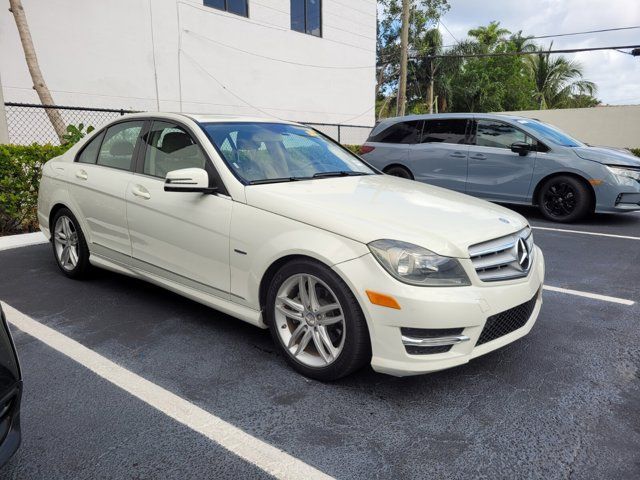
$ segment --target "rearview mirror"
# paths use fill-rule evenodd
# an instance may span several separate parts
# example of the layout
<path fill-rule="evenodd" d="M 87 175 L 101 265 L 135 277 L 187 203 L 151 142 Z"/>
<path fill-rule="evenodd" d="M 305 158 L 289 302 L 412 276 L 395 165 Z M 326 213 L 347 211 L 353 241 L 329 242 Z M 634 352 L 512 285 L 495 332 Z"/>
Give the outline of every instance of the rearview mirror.
<path fill-rule="evenodd" d="M 516 142 L 512 144 L 511 145 L 511 151 L 515 153 L 518 153 L 520 156 L 524 156 L 528 154 L 528 153 L 531 149 L 531 145 L 528 144 L 524 142 Z"/>
<path fill-rule="evenodd" d="M 169 192 L 180 192 L 213 193 L 217 191 L 217 188 L 209 187 L 209 175 L 204 169 L 198 168 L 187 168 L 168 172 L 165 180 L 164 191 Z"/>

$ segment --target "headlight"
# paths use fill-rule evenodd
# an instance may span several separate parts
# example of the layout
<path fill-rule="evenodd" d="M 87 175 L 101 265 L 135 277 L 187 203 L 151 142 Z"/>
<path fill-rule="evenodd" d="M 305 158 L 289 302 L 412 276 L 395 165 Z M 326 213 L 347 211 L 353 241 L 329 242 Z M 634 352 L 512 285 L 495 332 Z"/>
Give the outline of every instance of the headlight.
<path fill-rule="evenodd" d="M 386 270 L 395 278 L 405 283 L 420 286 L 465 286 L 471 284 L 463 268 L 457 259 L 438 255 L 424 248 L 405 242 L 384 239 L 371 242 L 368 246 L 373 255 Z"/>
<path fill-rule="evenodd" d="M 640 182 L 640 169 L 635 169 L 617 166 L 606 166 L 609 171 L 615 176 L 624 177 L 630 178 Z"/>

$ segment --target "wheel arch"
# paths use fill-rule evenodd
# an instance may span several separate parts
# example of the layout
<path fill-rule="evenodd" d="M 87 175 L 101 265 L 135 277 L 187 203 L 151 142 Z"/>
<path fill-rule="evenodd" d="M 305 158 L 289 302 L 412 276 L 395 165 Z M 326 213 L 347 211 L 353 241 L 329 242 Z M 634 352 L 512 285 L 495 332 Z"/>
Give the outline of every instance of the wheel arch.
<path fill-rule="evenodd" d="M 533 192 L 532 199 L 532 204 L 535 206 L 539 206 L 538 198 L 542 187 L 547 181 L 555 177 L 563 176 L 567 176 L 575 178 L 586 186 L 588 191 L 590 195 L 590 208 L 593 209 L 596 204 L 596 195 L 595 191 L 593 187 L 585 177 L 577 173 L 568 171 L 563 171 L 559 172 L 555 172 L 548 175 L 539 180 Z"/>

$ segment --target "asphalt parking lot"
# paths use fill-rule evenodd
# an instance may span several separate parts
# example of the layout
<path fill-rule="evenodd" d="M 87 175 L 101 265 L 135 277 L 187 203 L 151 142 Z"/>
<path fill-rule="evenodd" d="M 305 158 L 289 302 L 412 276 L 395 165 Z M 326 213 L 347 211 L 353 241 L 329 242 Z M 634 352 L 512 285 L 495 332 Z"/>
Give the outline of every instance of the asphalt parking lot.
<path fill-rule="evenodd" d="M 423 376 L 396 379 L 366 369 L 331 385 L 310 381 L 294 373 L 277 354 L 268 333 L 149 284 L 105 271 L 97 271 L 88 282 L 68 280 L 59 273 L 48 244 L 0 251 L 0 299 L 31 318 L 195 406 L 325 474 L 339 478 L 608 478 L 640 478 L 640 214 L 598 216 L 571 226 L 544 223 L 532 209 L 521 209 L 534 227 L 535 240 L 546 255 L 548 286 L 614 297 L 610 300 L 546 290 L 542 312 L 532 332 L 520 341 L 455 369 Z M 0 472 L 0 478 L 43 479 L 257 478 L 268 477 L 263 469 L 226 449 L 198 431 L 111 382 L 52 347 L 12 326 L 25 381 L 22 409 L 23 444 L 18 452 Z"/>

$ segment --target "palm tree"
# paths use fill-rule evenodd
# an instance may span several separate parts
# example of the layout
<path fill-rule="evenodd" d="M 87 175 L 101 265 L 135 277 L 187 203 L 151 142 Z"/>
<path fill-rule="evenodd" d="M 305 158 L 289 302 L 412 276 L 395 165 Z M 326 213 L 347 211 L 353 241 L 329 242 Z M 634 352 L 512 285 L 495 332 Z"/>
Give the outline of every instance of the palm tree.
<path fill-rule="evenodd" d="M 541 53 L 527 56 L 527 66 L 534 83 L 534 96 L 540 109 L 558 108 L 567 107 L 576 95 L 587 95 L 592 96 L 597 90 L 596 85 L 592 82 L 583 79 L 582 66 L 577 62 L 570 60 L 563 56 L 551 58 L 550 53 Z"/>
<path fill-rule="evenodd" d="M 26 16 L 21 0 L 9 0 L 10 10 L 14 17 L 16 25 L 22 44 L 26 62 L 33 82 L 33 87 L 36 91 L 42 104 L 45 105 L 53 105 L 54 101 L 42 75 L 35 50 Z M 66 133 L 65 124 L 60 113 L 57 109 L 46 108 L 45 111 L 49 118 L 55 131 L 61 142 L 64 142 L 64 137 Z"/>
<path fill-rule="evenodd" d="M 494 46 L 507 35 L 511 33 L 508 29 L 502 28 L 500 26 L 500 22 L 493 21 L 487 26 L 480 26 L 474 29 L 468 30 L 468 35 L 475 38 L 482 46 L 489 48 Z"/>

